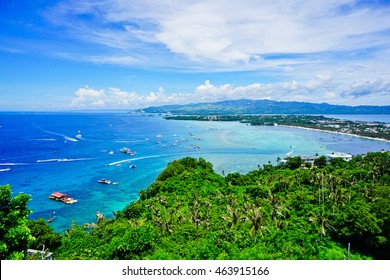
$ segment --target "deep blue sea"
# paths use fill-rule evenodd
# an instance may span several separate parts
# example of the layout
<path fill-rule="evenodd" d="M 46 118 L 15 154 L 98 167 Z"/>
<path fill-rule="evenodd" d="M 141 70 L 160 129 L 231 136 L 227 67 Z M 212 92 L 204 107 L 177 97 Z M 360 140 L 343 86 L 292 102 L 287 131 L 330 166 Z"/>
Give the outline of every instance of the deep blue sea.
<path fill-rule="evenodd" d="M 34 211 L 30 217 L 34 219 L 41 217 L 45 219 L 52 217 L 55 210 L 55 218 L 51 224 L 58 232 L 70 227 L 73 219 L 79 225 L 96 220 L 95 212 L 100 211 L 110 218 L 113 212 L 122 209 L 128 204 L 138 198 L 138 192 L 150 185 L 169 162 L 187 156 L 202 157 L 211 162 L 218 173 L 240 172 L 244 173 L 270 162 L 276 165 L 276 159 L 292 155 L 308 156 L 316 153 L 343 152 L 357 154 L 390 149 L 390 143 L 343 135 L 286 127 L 250 126 L 234 122 L 206 122 L 165 120 L 161 115 L 144 115 L 120 112 L 106 113 L 0 113 L 0 185 L 11 184 L 14 195 L 20 192 L 30 194 L 32 199 L 28 207 Z M 49 195 L 56 191 L 65 193 L 78 200 L 76 204 L 68 205 L 48 199 Z M 118 185 L 103 185 L 96 182 L 102 178 L 118 182 Z M 134 151 L 134 156 L 118 152 L 122 147 L 127 147 Z M 386 115 L 374 120 L 389 122 L 390 116 Z M 129 168 L 133 163 L 137 168 Z"/>

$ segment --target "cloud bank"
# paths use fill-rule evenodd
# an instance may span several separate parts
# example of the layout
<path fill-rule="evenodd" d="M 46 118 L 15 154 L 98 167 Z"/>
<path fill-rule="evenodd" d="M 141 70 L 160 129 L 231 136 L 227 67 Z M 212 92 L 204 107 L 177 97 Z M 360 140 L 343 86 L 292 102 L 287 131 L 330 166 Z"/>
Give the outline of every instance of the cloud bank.
<path fill-rule="evenodd" d="M 164 88 L 160 87 L 157 91 L 153 91 L 148 94 L 138 94 L 135 92 L 129 92 L 116 88 L 100 89 L 98 90 L 85 87 L 80 88 L 76 91 L 75 96 L 71 104 L 71 108 L 106 109 L 136 109 L 151 106 L 157 106 L 171 104 L 183 104 L 203 102 L 212 102 L 225 100 L 246 99 L 260 100 L 265 99 L 281 101 L 300 101 L 316 103 L 326 102 L 332 104 L 360 105 L 363 99 L 364 104 L 371 105 L 383 104 L 383 100 L 390 100 L 390 83 L 386 83 L 382 80 L 360 80 L 350 84 L 338 84 L 331 73 L 317 74 L 312 80 L 304 82 L 291 81 L 271 84 L 257 83 L 236 87 L 231 84 L 215 85 L 207 79 L 203 84 L 197 86 L 192 92 L 184 93 L 173 93 L 169 94 L 165 92 Z M 321 100 L 318 99 L 318 95 L 322 96 Z"/>
<path fill-rule="evenodd" d="M 310 0 L 280 1 L 240 0 L 232 0 L 228 2 L 221 0 L 180 1 L 136 0 L 131 1 L 115 0 L 91 1 L 93 0 L 76 1 L 71 0 L 62 2 L 48 10 L 45 15 L 51 23 L 65 27 L 69 34 L 80 40 L 119 50 L 123 57 L 123 62 L 115 55 L 113 59 L 101 57 L 102 61 L 133 64 L 139 61 L 147 61 L 146 55 L 156 50 L 165 55 L 174 54 L 199 64 L 211 62 L 221 65 L 262 64 L 264 54 L 284 54 L 347 51 L 385 46 L 389 44 L 390 10 L 389 5 L 375 5 L 372 1 L 342 0 L 328 0 L 324 1 Z M 129 59 L 130 52 L 135 50 L 135 58 Z"/>

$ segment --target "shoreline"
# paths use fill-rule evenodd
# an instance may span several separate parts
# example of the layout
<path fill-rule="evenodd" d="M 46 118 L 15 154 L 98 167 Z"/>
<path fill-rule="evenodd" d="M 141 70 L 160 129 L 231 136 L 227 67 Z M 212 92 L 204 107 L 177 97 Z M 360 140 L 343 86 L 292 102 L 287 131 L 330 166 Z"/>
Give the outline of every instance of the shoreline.
<path fill-rule="evenodd" d="M 304 127 L 300 126 L 285 125 L 281 125 L 279 124 L 276 126 L 282 126 L 286 127 L 303 129 L 315 131 L 324 132 L 335 134 L 357 137 L 366 139 L 371 140 L 386 142 L 386 143 L 390 143 L 390 140 L 389 140 L 382 138 L 377 138 L 365 136 L 360 135 L 356 134 L 346 133 L 333 131 L 320 129 Z"/>

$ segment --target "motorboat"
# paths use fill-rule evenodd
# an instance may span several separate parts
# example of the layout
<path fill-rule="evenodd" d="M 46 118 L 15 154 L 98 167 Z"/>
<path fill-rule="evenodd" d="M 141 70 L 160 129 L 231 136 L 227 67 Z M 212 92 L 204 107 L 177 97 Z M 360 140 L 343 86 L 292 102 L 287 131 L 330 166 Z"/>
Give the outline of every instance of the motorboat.
<path fill-rule="evenodd" d="M 112 182 L 111 180 L 108 180 L 104 178 L 101 179 L 97 181 L 97 182 L 101 184 L 105 184 L 109 185 L 113 184 L 115 185 L 120 183 L 116 182 Z"/>

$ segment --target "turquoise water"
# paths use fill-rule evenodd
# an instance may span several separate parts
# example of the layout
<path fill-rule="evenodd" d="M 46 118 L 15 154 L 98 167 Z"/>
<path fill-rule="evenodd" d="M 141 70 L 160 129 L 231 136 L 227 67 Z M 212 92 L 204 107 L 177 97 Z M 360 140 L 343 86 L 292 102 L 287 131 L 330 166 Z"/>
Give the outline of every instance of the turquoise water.
<path fill-rule="evenodd" d="M 148 116 L 125 113 L 0 113 L 0 185 L 8 184 L 12 185 L 14 194 L 21 192 L 30 194 L 32 198 L 29 206 L 33 211 L 31 218 L 50 218 L 56 211 L 56 217 L 51 224 L 58 232 L 69 228 L 73 219 L 78 224 L 95 221 L 96 210 L 104 213 L 106 217 L 112 217 L 112 212 L 122 209 L 132 201 L 138 198 L 138 192 L 151 184 L 170 161 L 187 156 L 202 157 L 211 162 L 218 173 L 240 172 L 244 173 L 270 162 L 275 164 L 278 157 L 301 155 L 325 154 L 331 152 L 344 152 L 356 154 L 390 149 L 389 143 L 356 137 L 285 127 L 269 127 L 251 126 L 234 122 L 205 122 L 164 120 L 161 116 Z M 55 191 L 66 193 L 78 200 L 76 204 L 68 205 L 48 199 L 49 195 Z M 103 185 L 96 182 L 103 177 L 120 183 L 116 185 Z M 118 152 L 122 147 L 127 147 L 134 151 L 134 156 Z M 130 164 L 135 164 L 137 168 L 129 168 Z"/>

